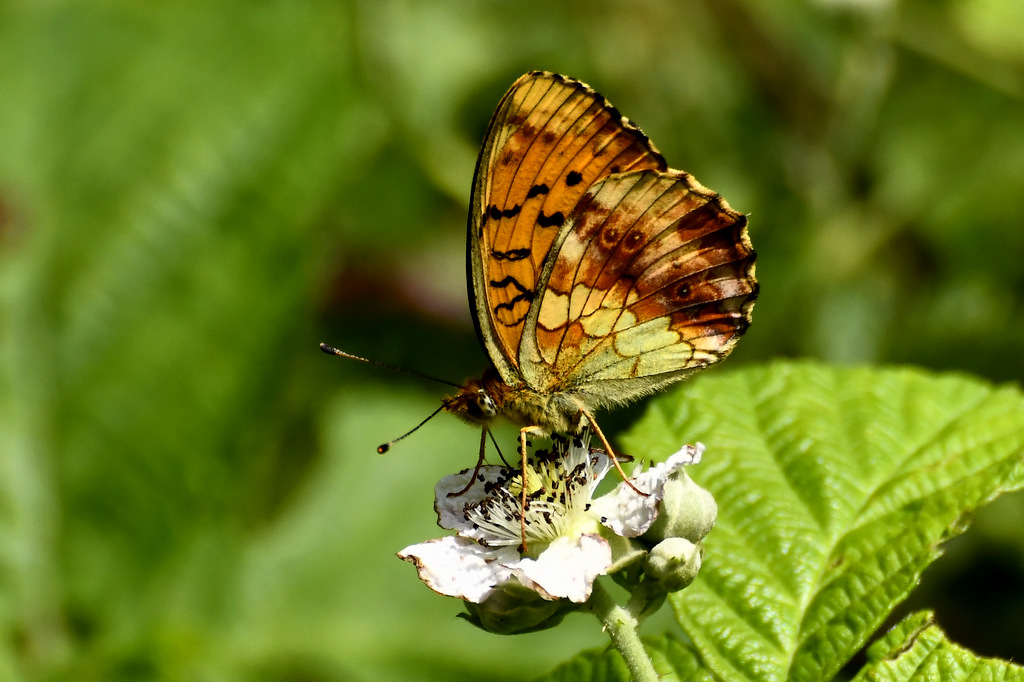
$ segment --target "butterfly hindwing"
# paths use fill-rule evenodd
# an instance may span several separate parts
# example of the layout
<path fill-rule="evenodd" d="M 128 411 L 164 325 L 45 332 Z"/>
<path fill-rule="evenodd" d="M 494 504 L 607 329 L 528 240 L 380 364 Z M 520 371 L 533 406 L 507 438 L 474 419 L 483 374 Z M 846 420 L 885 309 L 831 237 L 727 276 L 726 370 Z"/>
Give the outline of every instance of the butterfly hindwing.
<path fill-rule="evenodd" d="M 531 307 L 519 363 L 526 383 L 541 391 L 577 391 L 600 403 L 619 403 L 652 391 L 725 357 L 749 324 L 757 287 L 754 275 L 754 255 L 746 229 L 746 218 L 682 171 L 619 173 L 589 187 L 568 219 L 542 272 L 542 293 Z"/>
<path fill-rule="evenodd" d="M 469 222 L 468 257 L 472 310 L 478 334 L 503 379 L 510 384 L 520 383 L 520 346 L 531 305 L 541 294 L 540 276 L 549 252 L 584 193 L 596 183 L 614 173 L 647 169 L 666 170 L 666 162 L 645 136 L 602 97 L 581 82 L 548 72 L 532 72 L 518 79 L 501 100 L 489 126 L 477 164 Z"/>

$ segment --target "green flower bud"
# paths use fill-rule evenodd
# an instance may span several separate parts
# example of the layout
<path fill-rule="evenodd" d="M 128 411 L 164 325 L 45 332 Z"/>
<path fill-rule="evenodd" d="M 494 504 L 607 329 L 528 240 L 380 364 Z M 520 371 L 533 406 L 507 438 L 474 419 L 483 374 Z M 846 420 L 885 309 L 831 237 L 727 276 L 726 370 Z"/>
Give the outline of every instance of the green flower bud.
<path fill-rule="evenodd" d="M 643 536 L 644 540 L 654 543 L 671 538 L 683 538 L 693 543 L 699 543 L 708 533 L 714 525 L 717 518 L 717 506 L 711 493 L 696 484 L 683 470 L 679 469 L 665 482 L 664 493 L 659 514 L 653 525 Z"/>
<path fill-rule="evenodd" d="M 703 550 L 701 546 L 686 539 L 677 537 L 664 540 L 653 548 L 647 558 L 647 574 L 649 578 L 658 581 L 658 585 L 667 592 L 674 592 L 685 588 L 694 580 L 701 566 Z"/>

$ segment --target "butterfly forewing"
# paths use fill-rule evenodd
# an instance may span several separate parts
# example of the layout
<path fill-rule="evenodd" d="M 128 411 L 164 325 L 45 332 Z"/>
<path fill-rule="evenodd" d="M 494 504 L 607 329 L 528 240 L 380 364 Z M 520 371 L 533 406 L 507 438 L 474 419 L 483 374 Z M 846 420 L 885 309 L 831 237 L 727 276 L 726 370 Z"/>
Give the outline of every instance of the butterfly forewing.
<path fill-rule="evenodd" d="M 645 171 L 614 175 L 590 187 L 571 214 L 543 272 L 541 294 L 530 311 L 520 361 L 527 383 L 547 391 L 578 390 L 604 402 L 624 402 L 725 357 L 749 324 L 751 309 L 757 292 L 753 253 L 747 233 L 745 216 L 730 209 L 725 202 L 681 171 Z"/>
<path fill-rule="evenodd" d="M 469 259 L 473 305 L 479 334 L 496 367 L 507 382 L 518 383 L 520 344 L 532 302 L 542 293 L 539 279 L 549 251 L 586 190 L 613 173 L 647 169 L 665 170 L 667 164 L 642 133 L 627 121 L 605 99 L 580 82 L 551 73 L 534 72 L 521 77 L 504 96 L 490 124 L 477 165 L 469 229 Z"/>

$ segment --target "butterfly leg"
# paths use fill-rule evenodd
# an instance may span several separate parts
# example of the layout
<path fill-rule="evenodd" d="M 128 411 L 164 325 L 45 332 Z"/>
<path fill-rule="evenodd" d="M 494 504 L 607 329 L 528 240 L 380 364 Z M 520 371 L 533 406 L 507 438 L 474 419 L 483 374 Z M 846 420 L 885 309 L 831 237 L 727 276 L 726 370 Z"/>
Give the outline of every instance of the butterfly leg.
<path fill-rule="evenodd" d="M 521 458 L 521 491 L 520 495 L 521 511 L 521 535 L 522 543 L 519 549 L 520 553 L 526 553 L 527 549 L 525 523 L 528 484 L 527 477 L 528 460 L 527 457 L 527 435 L 531 433 L 542 436 L 544 432 L 537 426 L 534 425 L 521 428 L 519 437 Z"/>
<path fill-rule="evenodd" d="M 642 496 L 646 497 L 650 494 L 640 490 L 632 484 L 619 463 L 618 458 L 607 439 L 598 425 L 592 414 L 581 406 L 580 412 L 587 420 L 590 426 L 600 439 L 609 457 L 623 480 L 633 491 Z"/>
<path fill-rule="evenodd" d="M 481 468 L 484 462 L 486 439 L 490 430 L 486 427 L 482 427 L 480 446 L 478 460 L 470 480 L 466 486 L 460 491 L 448 493 L 448 497 L 458 497 L 464 495 L 473 485 L 477 479 Z"/>

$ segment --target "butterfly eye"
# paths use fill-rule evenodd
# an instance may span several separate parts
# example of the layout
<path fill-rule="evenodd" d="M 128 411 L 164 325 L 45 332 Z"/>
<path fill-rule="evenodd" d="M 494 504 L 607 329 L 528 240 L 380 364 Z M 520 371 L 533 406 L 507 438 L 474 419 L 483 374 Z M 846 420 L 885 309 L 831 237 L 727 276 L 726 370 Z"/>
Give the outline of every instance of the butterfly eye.
<path fill-rule="evenodd" d="M 498 412 L 497 408 L 493 400 L 488 394 L 481 390 L 478 393 L 476 399 L 476 407 L 481 417 L 489 419 L 495 417 Z"/>

